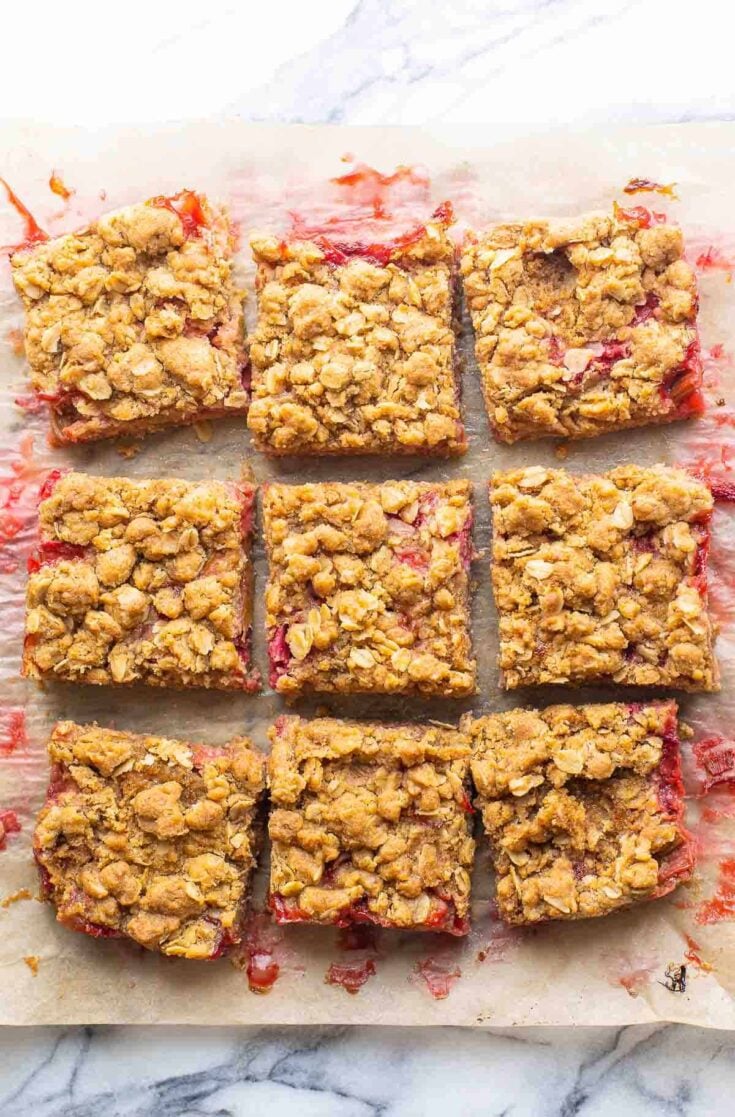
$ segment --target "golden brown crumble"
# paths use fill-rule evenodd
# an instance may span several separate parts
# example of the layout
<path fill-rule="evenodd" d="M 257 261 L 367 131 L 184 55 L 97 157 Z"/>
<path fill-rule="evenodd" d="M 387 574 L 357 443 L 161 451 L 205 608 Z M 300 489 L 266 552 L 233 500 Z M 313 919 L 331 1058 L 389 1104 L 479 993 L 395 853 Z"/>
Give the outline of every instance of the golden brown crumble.
<path fill-rule="evenodd" d="M 457 695 L 474 693 L 476 668 L 471 652 L 468 577 L 471 554 L 471 488 L 469 482 L 460 480 L 441 484 L 394 481 L 377 484 L 322 483 L 293 486 L 272 483 L 264 489 L 264 530 L 269 559 L 266 611 L 272 686 L 289 695 L 304 689 L 345 692 L 365 691 Z"/>
<path fill-rule="evenodd" d="M 293 240 L 286 243 L 273 236 L 256 236 L 251 242 L 257 266 L 258 322 L 250 341 L 254 392 L 247 421 L 258 448 L 272 454 L 418 453 L 447 455 L 465 452 L 466 445 L 459 404 L 459 374 L 456 362 L 453 311 L 455 284 L 455 250 L 441 221 L 428 222 L 424 235 L 408 246 L 396 249 L 387 264 L 359 256 L 333 263 L 324 248 L 311 241 Z"/>
<path fill-rule="evenodd" d="M 476 350 L 491 425 L 496 436 L 506 442 L 543 436 L 588 437 L 612 430 L 674 420 L 701 412 L 701 367 L 696 327 L 697 295 L 694 271 L 683 258 L 683 237 L 680 228 L 651 222 L 656 218 L 641 207 L 628 212 L 617 207 L 613 216 L 594 214 L 572 219 L 497 225 L 466 246 L 461 267 L 476 336 Z"/>
<path fill-rule="evenodd" d="M 258 689 L 259 677 L 248 667 L 251 608 L 250 523 L 254 489 L 247 485 L 162 479 L 138 481 L 71 473 L 56 481 L 50 496 L 40 504 L 40 547 L 29 563 L 23 674 L 33 678 L 56 678 L 74 682 L 213 687 L 227 689 Z"/>
<path fill-rule="evenodd" d="M 468 793 L 469 747 L 466 736 L 451 727 L 362 723 L 325 719 L 307 721 L 297 717 L 281 717 L 269 732 L 273 748 L 269 759 L 271 864 L 270 904 L 279 922 L 305 921 L 345 925 L 354 922 L 371 922 L 394 927 L 467 933 L 471 870 L 474 852 Z"/>
<path fill-rule="evenodd" d="M 174 199 L 155 199 L 107 214 L 83 229 L 18 252 L 12 258 L 14 284 L 26 308 L 25 347 L 33 388 L 51 403 L 55 435 L 59 441 L 85 441 L 189 422 L 207 415 L 246 411 L 247 393 L 242 380 L 245 365 L 242 295 L 232 282 L 233 237 L 225 211 L 186 190 Z"/>
<path fill-rule="evenodd" d="M 599 680 L 627 684 L 668 686 L 688 690 L 717 690 L 718 672 L 713 650 L 714 630 L 707 613 L 706 564 L 712 497 L 708 487 L 677 468 L 622 466 L 602 475 L 581 475 L 535 466 L 494 475 L 491 485 L 493 516 L 492 580 L 499 617 L 500 652 L 499 663 L 506 688 L 543 683 L 581 683 Z"/>
<path fill-rule="evenodd" d="M 255 862 L 259 840 L 256 813 L 265 785 L 264 761 L 244 737 L 218 749 L 165 738 L 138 735 L 65 721 L 56 724 L 49 743 L 51 778 L 46 802 L 38 815 L 33 846 L 46 896 L 56 907 L 58 921 L 95 937 L 124 934 L 146 948 L 195 960 L 216 957 L 240 939 L 249 881 Z"/>
<path fill-rule="evenodd" d="M 472 776 L 478 791 L 477 802 L 492 848 L 497 880 L 497 899 L 502 918 L 511 923 L 532 923 L 553 919 L 572 919 L 604 915 L 620 907 L 664 895 L 691 876 L 694 852 L 682 822 L 684 810 L 675 702 L 640 705 L 553 706 L 539 711 L 518 709 L 473 720 L 469 714 L 462 723 L 472 742 Z"/>

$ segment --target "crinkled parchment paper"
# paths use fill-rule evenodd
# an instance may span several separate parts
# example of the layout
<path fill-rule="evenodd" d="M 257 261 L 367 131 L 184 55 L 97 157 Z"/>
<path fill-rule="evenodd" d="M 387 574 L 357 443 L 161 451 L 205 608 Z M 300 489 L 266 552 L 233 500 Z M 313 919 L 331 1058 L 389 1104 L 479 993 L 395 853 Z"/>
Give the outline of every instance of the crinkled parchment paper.
<path fill-rule="evenodd" d="M 244 972 L 227 962 L 197 963 L 159 958 L 118 940 L 91 940 L 56 925 L 51 907 L 24 898 L 0 907 L 0 1023 L 160 1023 L 614 1024 L 666 1020 L 735 1027 L 735 922 L 701 923 L 702 905 L 721 887 L 721 860 L 734 850 L 735 821 L 727 819 L 727 796 L 720 788 L 708 802 L 697 796 L 698 774 L 688 762 L 690 822 L 700 840 L 702 856 L 696 881 L 670 898 L 601 920 L 549 925 L 527 933 L 505 930 L 490 915 L 491 880 L 482 839 L 476 864 L 473 932 L 466 941 L 383 932 L 372 955 L 376 972 L 355 997 L 324 981 L 330 963 L 359 963 L 364 954 L 340 950 L 336 930 L 298 927 L 256 931 L 277 959 L 281 974 L 268 996 L 253 995 Z M 56 234 L 120 204 L 189 187 L 228 202 L 244 234 L 240 257 L 244 284 L 253 288 L 246 234 L 253 227 L 283 227 L 286 210 L 332 198 L 327 179 L 345 171 L 345 153 L 389 172 L 399 163 L 422 164 L 430 172 L 432 205 L 449 196 L 463 222 L 608 208 L 613 199 L 668 210 L 686 229 L 692 260 L 713 244 L 725 257 L 735 244 L 735 125 L 707 125 L 634 129 L 606 134 L 556 134 L 498 146 L 482 128 L 441 130 L 269 127 L 230 122 L 182 124 L 153 129 L 63 130 L 20 125 L 2 126 L 2 173 L 42 224 Z M 475 485 L 477 551 L 474 632 L 480 663 L 480 693 L 472 703 L 360 698 L 322 701 L 336 715 L 456 719 L 467 709 L 489 711 L 513 705 L 600 698 L 603 692 L 552 690 L 504 696 L 496 685 L 496 628 L 487 561 L 490 528 L 486 484 L 491 469 L 526 464 L 560 465 L 553 441 L 500 447 L 490 440 L 466 323 L 462 343 L 467 360 L 463 401 L 471 448 L 463 460 L 437 464 L 405 459 L 270 462 L 254 453 L 242 419 L 213 424 L 209 442 L 189 428 L 146 438 L 137 456 L 125 458 L 109 443 L 52 452 L 45 443 L 45 417 L 18 410 L 12 400 L 28 392 L 13 332 L 22 325 L 6 262 L 0 266 L 0 504 L 0 530 L 15 537 L 0 549 L 0 809 L 16 810 L 21 827 L 0 853 L 0 898 L 38 887 L 31 852 L 32 817 L 43 798 L 46 780 L 45 740 L 54 719 L 67 718 L 218 743 L 245 731 L 266 750 L 266 727 L 283 706 L 269 691 L 259 696 L 57 685 L 42 690 L 19 679 L 25 558 L 32 541 L 34 504 L 45 469 L 54 466 L 129 476 L 235 477 L 248 460 L 257 480 L 471 477 Z M 630 432 L 571 445 L 565 465 L 572 470 L 603 470 L 621 463 L 721 459 L 730 426 L 709 420 Z M 718 505 L 713 565 L 715 607 L 723 628 L 718 647 L 723 670 L 722 695 L 682 699 L 683 714 L 700 736 L 728 733 L 735 717 L 732 594 L 728 589 L 727 540 L 734 540 L 728 505 Z M 735 291 L 726 266 L 701 272 L 702 330 L 712 397 L 733 397 L 728 351 L 735 352 Z M 677 184 L 678 202 L 652 194 L 627 200 L 621 189 L 633 176 Z M 263 548 L 256 543 L 256 659 L 266 668 L 260 602 L 265 580 Z M 22 239 L 21 221 L 5 204 L 0 212 L 0 244 Z M 2 736 L 22 708 L 27 714 L 27 741 L 12 749 Z M 664 972 L 669 964 L 687 964 L 686 991 L 670 992 Z M 447 998 L 433 999 L 420 969 L 446 974 Z M 52 168 L 76 191 L 66 204 L 48 190 Z M 429 197 L 413 200 L 426 216 Z M 264 880 L 260 873 L 255 890 L 263 902 Z M 38 959 L 36 976 L 25 959 Z"/>

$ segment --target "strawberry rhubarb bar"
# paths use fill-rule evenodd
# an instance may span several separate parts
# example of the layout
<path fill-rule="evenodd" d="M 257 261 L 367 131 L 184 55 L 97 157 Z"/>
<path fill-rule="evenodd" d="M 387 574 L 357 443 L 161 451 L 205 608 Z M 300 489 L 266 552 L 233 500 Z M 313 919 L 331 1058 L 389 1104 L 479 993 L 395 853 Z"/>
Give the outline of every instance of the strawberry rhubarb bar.
<path fill-rule="evenodd" d="M 136 434 L 247 409 L 242 295 L 232 280 L 233 235 L 225 212 L 189 190 L 170 198 L 160 197 L 107 214 L 84 229 L 17 251 L 12 258 L 13 280 L 26 309 L 25 346 L 34 392 L 50 404 L 54 437 L 59 442 L 83 442 L 123 434 Z"/>
<path fill-rule="evenodd" d="M 266 607 L 271 685 L 286 695 L 306 690 L 346 692 L 419 693 L 425 695 L 458 696 L 474 693 L 476 669 L 471 649 L 469 595 L 472 508 L 470 483 L 459 480 L 441 484 L 395 481 L 378 484 L 319 483 L 299 485 L 269 484 L 264 491 L 264 529 L 269 561 Z"/>
<path fill-rule="evenodd" d="M 23 671 L 27 677 L 99 684 L 141 682 L 158 686 L 197 686 L 239 690 L 258 689 L 260 679 L 250 668 L 251 572 L 249 549 L 254 488 L 246 485 L 164 479 L 138 481 L 71 473 L 48 482 L 39 513 L 39 547 L 30 558 Z"/>
<path fill-rule="evenodd" d="M 576 919 L 604 915 L 616 909 L 663 896 L 691 877 L 694 863 L 693 842 L 683 826 L 684 790 L 681 776 L 676 703 L 628 704 L 553 706 L 539 711 L 518 709 L 473 720 L 469 715 L 462 725 L 472 740 L 472 774 L 497 876 L 497 901 L 501 917 L 512 924 L 529 924 L 552 919 Z"/>
<path fill-rule="evenodd" d="M 212 959 L 240 941 L 250 879 L 260 842 L 258 804 L 264 790 L 264 761 L 244 737 L 217 749 L 165 738 L 144 736 L 65 721 L 56 724 L 49 743 L 51 774 L 47 798 L 37 820 L 33 844 L 45 897 L 55 906 L 59 923 L 95 937 L 125 936 L 150 950 L 191 959 Z"/>
<path fill-rule="evenodd" d="M 449 219 L 440 208 L 433 220 L 410 235 L 386 245 L 334 240 L 315 234 L 313 239 L 258 237 L 251 242 L 257 266 L 258 321 L 251 339 L 252 402 L 247 421 L 258 448 L 270 454 L 400 454 L 451 455 L 464 452 L 466 445 L 459 404 L 459 379 L 454 334 L 455 250 L 445 231 Z"/>
<path fill-rule="evenodd" d="M 684 260 L 682 232 L 640 206 L 627 211 L 616 206 L 612 216 L 594 214 L 572 219 L 497 225 L 473 239 L 466 247 L 462 263 L 465 289 L 476 335 L 476 350 L 492 431 L 503 442 L 547 436 L 588 437 L 619 429 L 672 421 L 702 413 L 702 374 L 697 327 L 697 292 L 693 268 Z"/>
<path fill-rule="evenodd" d="M 288 716 L 279 718 L 270 731 L 269 783 L 272 805 L 268 828 L 272 844 L 269 904 L 279 923 L 302 921 L 340 925 L 367 922 L 401 929 L 443 931 L 462 936 L 469 928 L 470 873 L 474 852 L 469 795 L 469 745 L 466 736 L 449 726 L 391 725 Z"/>
<path fill-rule="evenodd" d="M 602 475 L 582 475 L 536 466 L 495 474 L 490 486 L 493 515 L 492 578 L 499 619 L 499 664 L 506 689 L 533 684 L 610 682 L 706 691 L 718 690 L 718 672 L 713 650 L 715 630 L 707 612 L 706 565 L 713 498 L 708 487 L 683 470 L 664 467 L 622 466 Z"/>

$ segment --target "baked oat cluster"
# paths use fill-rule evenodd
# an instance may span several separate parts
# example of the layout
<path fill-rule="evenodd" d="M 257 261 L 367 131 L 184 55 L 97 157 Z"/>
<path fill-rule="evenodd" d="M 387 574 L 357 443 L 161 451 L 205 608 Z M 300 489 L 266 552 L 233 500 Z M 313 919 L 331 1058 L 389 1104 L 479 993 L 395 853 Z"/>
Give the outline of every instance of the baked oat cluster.
<path fill-rule="evenodd" d="M 323 483 L 299 485 L 269 484 L 264 491 L 264 529 L 269 561 L 269 579 L 266 591 L 266 623 L 268 631 L 271 685 L 286 695 L 306 691 L 414 693 L 454 696 L 474 693 L 476 668 L 471 652 L 468 573 L 472 554 L 470 482 L 459 480 L 441 484 L 395 481 L 378 484 Z"/>
<path fill-rule="evenodd" d="M 476 336 L 476 352 L 492 429 L 497 438 L 505 442 L 544 436 L 589 437 L 612 430 L 674 420 L 701 413 L 703 404 L 701 393 L 702 371 L 696 325 L 697 295 L 694 271 L 684 259 L 681 229 L 655 222 L 656 217 L 640 206 L 629 211 L 616 207 L 612 216 L 595 214 L 572 219 L 497 225 L 467 244 L 461 267 Z"/>
<path fill-rule="evenodd" d="M 251 578 L 249 539 L 254 490 L 249 486 L 175 480 L 132 480 L 71 473 L 59 478 L 40 507 L 40 545 L 29 564 L 23 674 L 36 679 L 52 678 L 93 684 L 141 682 L 158 686 L 194 686 L 256 690 L 260 679 L 250 668 Z"/>
<path fill-rule="evenodd" d="M 166 738 L 142 736 L 65 721 L 55 725 L 49 744 L 51 779 L 46 802 L 37 819 L 33 848 L 40 869 L 44 894 L 55 905 L 59 922 L 96 937 L 124 935 L 150 950 L 191 959 L 211 959 L 239 941 L 250 879 L 260 841 L 255 817 L 265 784 L 263 760 L 242 737 L 217 750 Z"/>
<path fill-rule="evenodd" d="M 491 484 L 493 516 L 492 579 L 499 620 L 500 649 L 499 663 L 505 688 L 544 683 L 584 683 L 599 681 L 710 691 L 718 689 L 718 670 L 713 650 L 714 628 L 707 612 L 706 563 L 713 498 L 708 487 L 683 470 L 664 467 L 622 466 L 602 475 L 580 475 L 534 466 L 495 474 Z"/>
<path fill-rule="evenodd" d="M 273 807 L 268 826 L 272 845 L 269 903 L 278 922 L 304 921 L 342 925 L 363 921 L 404 929 L 443 931 L 463 935 L 469 928 L 470 871 L 474 854 L 468 786 L 469 748 L 466 736 L 449 726 L 383 725 L 324 719 L 305 721 L 297 717 L 281 717 L 270 731 L 272 750 L 269 760 L 270 789 Z"/>
<path fill-rule="evenodd" d="M 472 741 L 472 776 L 478 792 L 477 802 L 492 848 L 497 880 L 497 900 L 501 917 L 512 924 L 529 924 L 552 919 L 574 919 L 605 915 L 618 908 L 665 895 L 691 876 L 693 861 L 692 841 L 682 825 L 684 809 L 675 702 L 642 705 L 553 706 L 539 711 L 518 709 L 473 720 L 469 716 L 463 724 Z"/>
<path fill-rule="evenodd" d="M 455 253 L 442 219 L 427 223 L 423 235 L 376 258 L 375 247 L 293 239 L 285 243 L 273 235 L 253 238 L 252 247 L 257 264 L 258 322 L 250 341 L 253 381 L 248 424 L 258 448 L 272 454 L 401 453 L 450 455 L 464 452 L 466 445 L 459 404 L 459 382 L 454 335 Z"/>
<path fill-rule="evenodd" d="M 188 190 L 172 198 L 157 198 L 107 214 L 84 229 L 17 252 L 12 259 L 14 283 L 26 309 L 25 346 L 33 388 L 51 407 L 55 437 L 62 442 L 86 441 L 194 421 L 208 416 L 246 411 L 247 393 L 243 380 L 245 366 L 242 294 L 232 283 L 233 237 L 225 212 Z"/>

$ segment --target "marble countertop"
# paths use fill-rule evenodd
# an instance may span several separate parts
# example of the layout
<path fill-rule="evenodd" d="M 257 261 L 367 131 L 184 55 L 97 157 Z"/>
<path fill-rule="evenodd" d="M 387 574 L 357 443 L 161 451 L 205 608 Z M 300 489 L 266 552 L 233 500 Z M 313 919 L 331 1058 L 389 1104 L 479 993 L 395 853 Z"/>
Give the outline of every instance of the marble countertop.
<path fill-rule="evenodd" d="M 6 47 L 0 81 L 6 113 L 62 123 L 147 122 L 230 112 L 254 120 L 373 124 L 472 123 L 493 140 L 547 127 L 734 119 L 735 104 L 730 41 L 720 0 L 698 0 L 695 17 L 665 0 L 458 0 L 433 5 L 424 0 L 281 0 L 269 5 L 177 0 L 176 5 L 129 0 L 122 11 L 78 0 L 40 12 L 19 4 L 3 18 Z M 707 1117 L 731 1102 L 735 1078 L 733 1034 L 668 1026 L 634 1028 L 479 1030 L 442 1029 L 186 1028 L 2 1029 L 0 1069 L 0 1113 L 21 1117 L 221 1117 L 264 1112 L 312 1117 L 439 1117 L 512 1114 L 516 1117 L 581 1114 Z M 33 41 L 33 82 L 28 82 L 28 43 Z"/>

